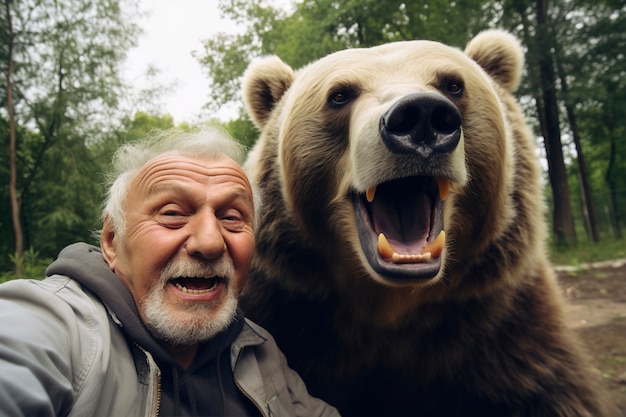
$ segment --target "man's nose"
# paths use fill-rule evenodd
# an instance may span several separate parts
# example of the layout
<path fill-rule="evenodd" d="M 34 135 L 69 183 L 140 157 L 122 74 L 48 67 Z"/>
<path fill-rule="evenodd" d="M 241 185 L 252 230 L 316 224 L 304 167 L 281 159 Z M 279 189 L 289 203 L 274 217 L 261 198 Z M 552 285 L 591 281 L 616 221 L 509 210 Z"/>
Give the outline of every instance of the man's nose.
<path fill-rule="evenodd" d="M 189 225 L 190 229 L 190 233 L 185 246 L 186 251 L 190 256 L 201 257 L 208 259 L 214 259 L 220 257 L 226 250 L 226 245 L 218 219 L 213 213 L 207 213 L 195 216 L 194 221 Z"/>

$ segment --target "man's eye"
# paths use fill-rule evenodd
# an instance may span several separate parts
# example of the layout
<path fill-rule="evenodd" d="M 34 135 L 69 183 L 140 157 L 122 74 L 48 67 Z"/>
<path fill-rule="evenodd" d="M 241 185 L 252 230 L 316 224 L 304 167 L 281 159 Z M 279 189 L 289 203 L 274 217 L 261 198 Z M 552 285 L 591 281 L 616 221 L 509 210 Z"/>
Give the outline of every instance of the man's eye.
<path fill-rule="evenodd" d="M 236 213 L 230 213 L 225 215 L 221 218 L 225 221 L 230 222 L 237 222 L 242 221 L 242 217 L 240 214 Z"/>
<path fill-rule="evenodd" d="M 247 217 L 245 213 L 234 209 L 225 211 L 221 217 L 222 225 L 228 230 L 232 232 L 237 232 L 243 230 L 246 226 L 248 222 Z"/>
<path fill-rule="evenodd" d="M 173 204 L 169 204 L 164 206 L 159 210 L 159 215 L 166 217 L 172 217 L 183 216 L 184 214 L 183 210 L 177 205 Z"/>

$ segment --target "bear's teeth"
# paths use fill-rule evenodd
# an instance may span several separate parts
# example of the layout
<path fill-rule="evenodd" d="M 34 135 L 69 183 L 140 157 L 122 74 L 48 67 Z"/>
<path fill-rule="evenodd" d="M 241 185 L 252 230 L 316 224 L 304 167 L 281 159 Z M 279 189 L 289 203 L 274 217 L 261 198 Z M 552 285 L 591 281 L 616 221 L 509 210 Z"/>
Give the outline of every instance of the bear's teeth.
<path fill-rule="evenodd" d="M 407 254 L 399 254 L 394 252 L 391 259 L 393 263 L 411 263 L 426 262 L 431 260 L 431 253 L 409 255 Z"/>
<path fill-rule="evenodd" d="M 447 199 L 450 189 L 450 181 L 446 179 L 442 178 L 436 178 L 437 184 L 438 184 L 439 194 L 442 201 L 444 201 Z"/>
<path fill-rule="evenodd" d="M 394 263 L 410 263 L 427 262 L 434 258 L 438 258 L 441 254 L 445 243 L 445 232 L 442 230 L 435 240 L 425 245 L 420 254 L 399 254 L 387 240 L 383 233 L 380 233 L 378 237 L 378 250 L 383 259 L 390 260 Z"/>
<path fill-rule="evenodd" d="M 366 191 L 366 198 L 369 203 L 371 203 L 373 200 L 375 195 L 376 189 L 377 186 L 373 186 Z"/>

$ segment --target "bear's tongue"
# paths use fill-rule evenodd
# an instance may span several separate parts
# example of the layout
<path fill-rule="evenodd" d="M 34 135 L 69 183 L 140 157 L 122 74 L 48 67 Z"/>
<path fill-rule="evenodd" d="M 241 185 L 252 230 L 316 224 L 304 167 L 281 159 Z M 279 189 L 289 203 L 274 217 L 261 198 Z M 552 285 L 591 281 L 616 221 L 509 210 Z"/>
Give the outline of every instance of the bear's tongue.
<path fill-rule="evenodd" d="M 432 200 L 426 192 L 405 191 L 401 194 L 386 192 L 380 187 L 375 198 L 370 204 L 370 213 L 374 229 L 377 234 L 383 233 L 388 241 L 399 254 L 419 254 L 426 243 L 429 234 L 431 222 Z"/>

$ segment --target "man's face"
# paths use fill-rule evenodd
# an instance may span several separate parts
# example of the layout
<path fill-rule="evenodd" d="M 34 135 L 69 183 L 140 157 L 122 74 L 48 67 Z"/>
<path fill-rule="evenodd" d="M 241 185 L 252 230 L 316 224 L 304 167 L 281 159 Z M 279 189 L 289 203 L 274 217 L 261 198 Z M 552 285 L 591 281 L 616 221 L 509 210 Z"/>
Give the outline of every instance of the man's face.
<path fill-rule="evenodd" d="M 103 227 L 102 247 L 105 258 L 112 269 L 129 289 L 134 298 L 143 321 L 156 338 L 175 345 L 189 345 L 208 339 L 228 325 L 234 316 L 237 304 L 237 297 L 245 282 L 254 248 L 253 220 L 254 214 L 252 191 L 244 171 L 232 159 L 225 157 L 209 161 L 172 154 L 166 154 L 153 160 L 137 173 L 130 185 L 124 207 L 126 215 L 126 233 L 122 239 L 114 234 L 107 221 Z"/>

